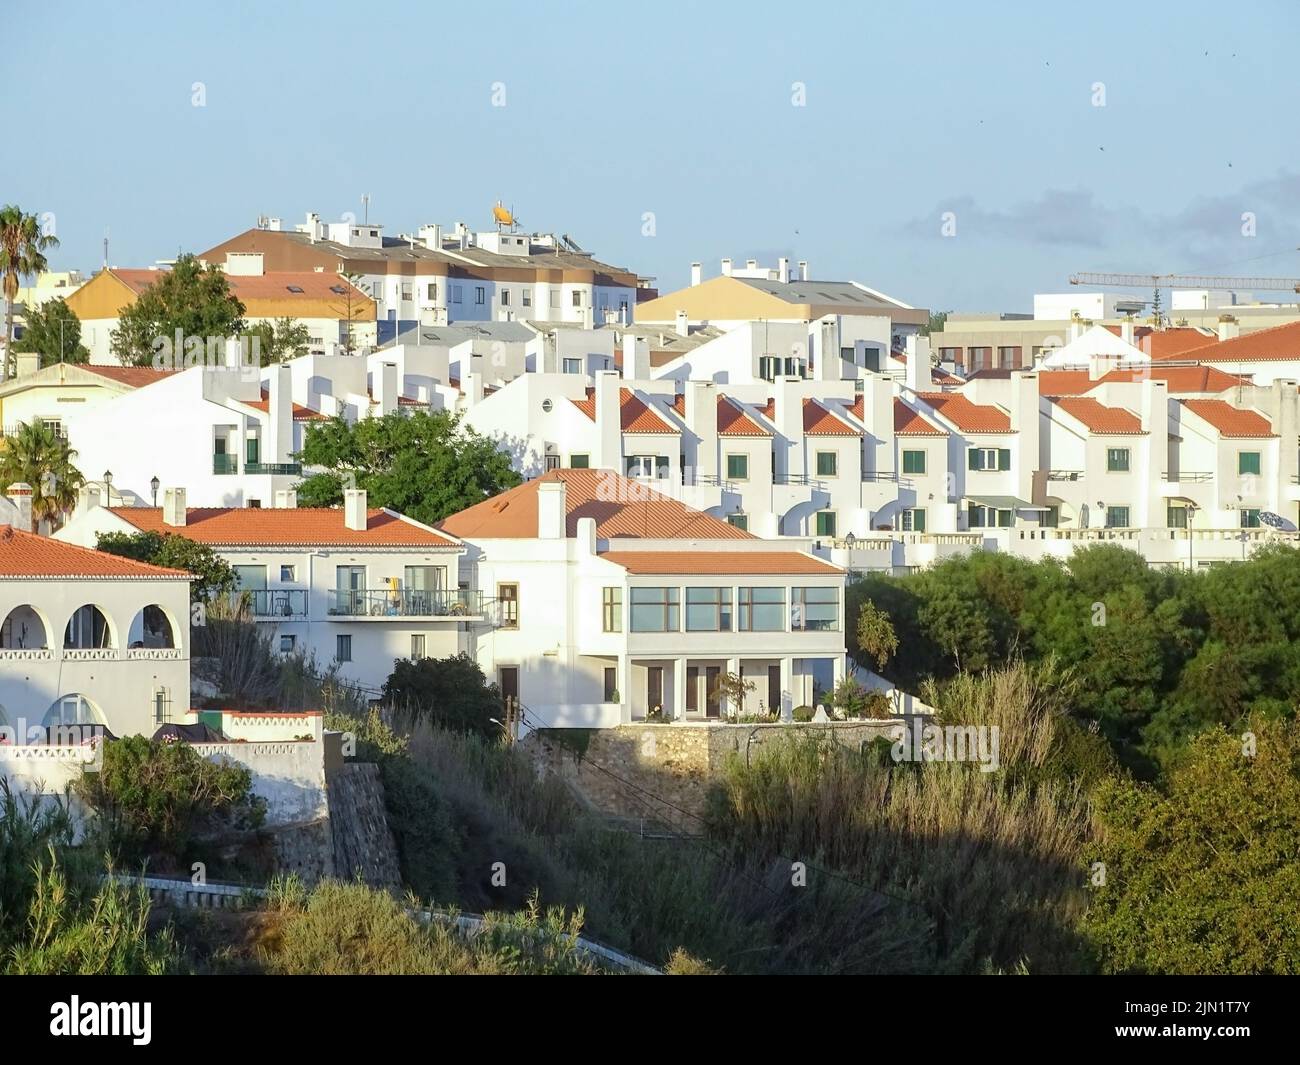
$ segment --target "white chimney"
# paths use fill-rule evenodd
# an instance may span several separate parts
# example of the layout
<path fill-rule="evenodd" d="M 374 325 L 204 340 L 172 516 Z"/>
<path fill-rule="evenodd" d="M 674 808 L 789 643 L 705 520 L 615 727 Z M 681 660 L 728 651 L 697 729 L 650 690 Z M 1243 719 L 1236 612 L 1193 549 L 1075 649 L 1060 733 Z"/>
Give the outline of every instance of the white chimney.
<path fill-rule="evenodd" d="M 593 517 L 583 517 L 578 519 L 576 530 L 576 541 L 580 553 L 589 556 L 595 556 L 597 552 L 597 523 Z"/>
<path fill-rule="evenodd" d="M 398 368 L 396 364 L 386 362 L 375 366 L 372 372 L 371 400 L 380 408 L 378 412 L 380 416 L 392 413 L 398 409 Z"/>
<path fill-rule="evenodd" d="M 293 449 L 292 371 L 288 365 L 282 363 L 271 367 L 268 382 L 268 446 L 265 450 L 269 453 L 263 461 L 273 463 L 287 462 Z"/>
<path fill-rule="evenodd" d="M 622 382 L 618 374 L 612 371 L 600 371 L 595 376 L 596 424 L 597 434 L 597 453 L 595 465 L 601 468 L 622 468 L 622 444 L 621 411 Z"/>
<path fill-rule="evenodd" d="M 1121 323 L 1121 339 L 1126 343 L 1130 345 L 1134 345 L 1134 323 L 1132 318 L 1125 318 Z"/>
<path fill-rule="evenodd" d="M 697 483 L 700 476 L 711 476 L 718 473 L 717 442 L 718 399 L 714 382 L 693 380 L 685 382 L 684 417 L 691 432 L 696 438 L 695 470 Z"/>
<path fill-rule="evenodd" d="M 802 260 L 798 263 L 800 274 L 800 280 L 805 281 L 805 282 L 810 280 L 809 266 L 808 261 Z"/>
<path fill-rule="evenodd" d="M 908 335 L 905 340 L 905 383 L 912 392 L 929 391 L 932 387 L 932 374 L 930 338 L 918 335 Z"/>
<path fill-rule="evenodd" d="M 1220 317 L 1218 324 L 1218 340 L 1221 342 L 1236 338 L 1240 335 L 1240 329 L 1238 320 L 1233 316 L 1229 315 L 1225 315 Z"/>
<path fill-rule="evenodd" d="M 33 490 L 30 484 L 23 482 L 17 482 L 12 484 L 7 488 L 6 493 L 8 499 L 15 509 L 16 513 L 13 519 L 13 527 L 25 532 L 33 532 L 32 515 L 32 500 Z"/>
<path fill-rule="evenodd" d="M 297 496 L 296 489 L 280 489 L 275 491 L 274 496 L 274 507 L 277 509 L 297 509 Z"/>
<path fill-rule="evenodd" d="M 187 522 L 186 489 L 177 487 L 165 489 L 163 495 L 162 518 L 164 524 L 173 527 L 184 527 Z"/>
<path fill-rule="evenodd" d="M 77 501 L 74 514 L 79 515 L 100 506 L 100 494 L 97 486 L 85 484 L 78 491 Z"/>
<path fill-rule="evenodd" d="M 425 246 L 428 250 L 441 251 L 442 247 L 442 227 L 437 224 L 429 224 L 421 227 L 419 232 Z"/>
<path fill-rule="evenodd" d="M 698 286 L 702 281 L 702 264 L 694 261 L 691 265 L 691 287 Z"/>
<path fill-rule="evenodd" d="M 685 337 L 689 337 L 689 321 L 687 312 L 679 309 L 676 313 L 676 332 L 678 336 Z"/>
<path fill-rule="evenodd" d="M 566 496 L 565 483 L 558 479 L 544 480 L 538 484 L 537 499 L 537 511 L 538 515 L 537 538 L 543 540 L 565 539 L 567 529 Z"/>
<path fill-rule="evenodd" d="M 637 381 L 650 380 L 649 349 L 646 339 L 625 331 L 622 338 L 622 348 L 623 352 L 622 369 L 624 379 Z"/>
<path fill-rule="evenodd" d="M 748 259 L 746 262 L 746 267 L 748 271 L 752 272 L 757 269 L 758 263 L 756 259 Z"/>
<path fill-rule="evenodd" d="M 732 260 L 729 258 L 723 258 L 721 261 L 721 272 L 723 276 L 731 276 L 732 268 Z"/>
<path fill-rule="evenodd" d="M 482 402 L 484 391 L 483 376 L 481 372 L 475 371 L 464 374 L 461 382 L 462 396 L 466 407 L 470 407 Z"/>
<path fill-rule="evenodd" d="M 16 377 L 24 377 L 35 372 L 40 369 L 40 352 L 15 352 L 14 359 Z"/>
<path fill-rule="evenodd" d="M 367 491 L 358 489 L 345 489 L 344 494 L 344 520 L 346 528 L 356 531 L 366 531 L 368 527 Z"/>
<path fill-rule="evenodd" d="M 778 280 L 783 284 L 790 282 L 790 261 L 788 257 L 781 257 L 778 261 Z"/>

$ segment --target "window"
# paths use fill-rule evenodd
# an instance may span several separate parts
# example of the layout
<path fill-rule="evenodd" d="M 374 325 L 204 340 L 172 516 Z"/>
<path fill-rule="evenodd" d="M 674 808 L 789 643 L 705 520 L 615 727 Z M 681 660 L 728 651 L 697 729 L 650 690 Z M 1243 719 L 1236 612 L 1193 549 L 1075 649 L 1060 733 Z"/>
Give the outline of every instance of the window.
<path fill-rule="evenodd" d="M 1059 506 L 1051 504 L 1043 514 L 1041 521 L 1042 527 L 1049 528 L 1059 528 L 1060 512 Z"/>
<path fill-rule="evenodd" d="M 797 587 L 792 589 L 791 610 L 791 629 L 798 631 L 830 631 L 839 629 L 839 592 L 837 588 L 810 587 Z"/>
<path fill-rule="evenodd" d="M 582 292 L 579 290 L 574 290 L 571 295 L 572 307 L 579 308 L 582 306 Z"/>
<path fill-rule="evenodd" d="M 531 294 L 530 290 L 525 288 L 521 291 L 522 305 L 526 307 L 531 306 Z"/>
<path fill-rule="evenodd" d="M 590 467 L 590 458 L 589 454 L 572 454 L 570 457 L 570 468 L 577 469 L 586 469 Z"/>
<path fill-rule="evenodd" d="M 169 721 L 171 700 L 166 689 L 160 688 L 155 691 L 154 698 L 154 722 L 159 725 Z"/>
<path fill-rule="evenodd" d="M 404 301 L 411 301 L 413 298 L 413 287 L 411 283 L 407 282 L 403 282 L 401 285 L 400 299 Z"/>
<path fill-rule="evenodd" d="M 1171 529 L 1184 529 L 1188 527 L 1188 509 L 1184 506 L 1179 506 L 1169 505 L 1167 508 L 1167 527 Z"/>
<path fill-rule="evenodd" d="M 676 632 L 680 630 L 679 613 L 679 589 L 675 587 L 648 587 L 630 589 L 630 604 L 631 632 Z"/>
<path fill-rule="evenodd" d="M 992 348 L 988 346 L 972 346 L 967 349 L 967 368 L 971 370 L 990 369 Z"/>
<path fill-rule="evenodd" d="M 583 371 L 581 358 L 573 358 L 567 357 L 563 359 L 562 372 L 566 374 L 581 374 Z"/>
<path fill-rule="evenodd" d="M 1239 511 L 1239 527 L 1243 529 L 1255 529 L 1261 527 L 1260 512 L 1259 508 L 1246 508 Z"/>
<path fill-rule="evenodd" d="M 834 537 L 836 534 L 836 515 L 834 511 L 821 511 L 816 514 L 815 519 L 815 532 L 817 536 Z"/>
<path fill-rule="evenodd" d="M 236 565 L 232 567 L 237 579 L 237 587 L 241 590 L 257 592 L 265 590 L 267 586 L 267 567 L 263 565 Z"/>
<path fill-rule="evenodd" d="M 1006 471 L 1010 469 L 1010 449 L 980 448 L 971 448 L 968 452 L 968 469 L 972 471 Z"/>
<path fill-rule="evenodd" d="M 924 450 L 905 450 L 902 454 L 902 473 L 924 475 L 926 471 L 927 456 Z"/>
<path fill-rule="evenodd" d="M 410 657 L 412 661 L 418 661 L 426 657 L 426 638 L 424 634 L 411 634 L 411 650 Z"/>
<path fill-rule="evenodd" d="M 785 604 L 784 588 L 774 587 L 740 587 L 738 596 L 739 616 L 739 631 L 769 632 L 785 630 L 784 610 Z"/>
<path fill-rule="evenodd" d="M 816 457 L 816 468 L 817 476 L 822 477 L 832 477 L 837 475 L 837 462 L 838 456 L 836 452 L 817 452 Z"/>
<path fill-rule="evenodd" d="M 336 636 L 336 653 L 335 658 L 338 663 L 352 662 L 352 636 L 349 634 L 340 634 Z"/>
<path fill-rule="evenodd" d="M 1108 506 L 1106 509 L 1105 528 L 1130 528 L 1130 512 L 1127 506 Z"/>
<path fill-rule="evenodd" d="M 602 606 L 603 632 L 610 633 L 617 633 L 622 631 L 622 588 L 615 586 L 610 586 L 602 588 Z"/>
<path fill-rule="evenodd" d="M 941 363 L 950 363 L 955 364 L 960 360 L 962 352 L 961 347 L 939 347 L 939 357 Z"/>
<path fill-rule="evenodd" d="M 1130 450 L 1126 448 L 1107 448 L 1107 472 L 1130 472 Z"/>
<path fill-rule="evenodd" d="M 637 456 L 628 456 L 626 460 L 626 476 L 636 478 L 652 478 L 666 479 L 669 474 L 669 461 L 666 456 L 641 455 Z"/>
<path fill-rule="evenodd" d="M 500 627 L 504 629 L 517 629 L 519 625 L 519 590 L 517 584 L 497 584 L 497 596 L 500 608 Z"/>
<path fill-rule="evenodd" d="M 437 283 L 428 283 L 427 288 L 427 300 L 430 302 L 436 302 L 437 298 Z"/>
<path fill-rule="evenodd" d="M 736 512 L 729 515 L 726 520 L 730 525 L 743 531 L 748 531 L 748 519 L 746 514 L 740 512 Z"/>
<path fill-rule="evenodd" d="M 546 473 L 560 468 L 560 457 L 558 454 L 550 453 L 544 456 L 544 469 Z"/>
<path fill-rule="evenodd" d="M 603 679 L 603 701 L 606 703 L 613 703 L 618 702 L 617 679 L 617 672 L 615 667 L 605 667 Z"/>
<path fill-rule="evenodd" d="M 485 286 L 475 286 L 475 301 L 476 305 L 485 305 Z"/>
<path fill-rule="evenodd" d="M 901 518 L 901 527 L 902 531 L 922 533 L 926 531 L 926 511 L 922 508 L 915 508 L 902 511 Z"/>
<path fill-rule="evenodd" d="M 455 304 L 462 304 L 462 285 L 458 284 L 453 284 L 451 287 L 452 302 Z"/>
<path fill-rule="evenodd" d="M 728 454 L 726 458 L 727 470 L 727 479 L 731 480 L 744 481 L 748 480 L 748 468 L 749 456 L 745 454 Z"/>
<path fill-rule="evenodd" d="M 550 293 L 550 298 L 549 302 L 552 309 L 558 309 L 560 305 L 559 296 L 560 295 L 558 291 L 552 290 Z"/>
<path fill-rule="evenodd" d="M 296 635 L 281 635 L 279 639 L 279 648 L 281 653 L 293 653 L 296 648 Z"/>
<path fill-rule="evenodd" d="M 972 503 L 968 508 L 968 529 L 999 527 L 1008 528 L 1013 526 L 1013 512 L 1009 509 L 998 509 Z"/>
<path fill-rule="evenodd" d="M 1000 346 L 998 349 L 998 366 L 1002 368 L 1020 368 L 1022 349 L 1020 346 Z"/>
<path fill-rule="evenodd" d="M 291 583 L 296 581 L 296 570 L 294 565 L 281 565 L 280 570 L 280 578 L 281 582 Z"/>
<path fill-rule="evenodd" d="M 732 590 L 728 587 L 710 587 L 706 588 L 687 588 L 686 593 L 686 631 L 692 631 L 731 632 L 732 620 Z"/>
<path fill-rule="evenodd" d="M 502 306 L 509 306 L 509 290 L 503 288 L 500 294 Z"/>
<path fill-rule="evenodd" d="M 1261 452 L 1246 452 L 1238 452 L 1238 474 L 1243 475 L 1259 475 L 1261 471 Z"/>
<path fill-rule="evenodd" d="M 256 436 L 251 436 L 246 439 L 246 464 L 256 464 L 260 462 L 260 439 Z"/>

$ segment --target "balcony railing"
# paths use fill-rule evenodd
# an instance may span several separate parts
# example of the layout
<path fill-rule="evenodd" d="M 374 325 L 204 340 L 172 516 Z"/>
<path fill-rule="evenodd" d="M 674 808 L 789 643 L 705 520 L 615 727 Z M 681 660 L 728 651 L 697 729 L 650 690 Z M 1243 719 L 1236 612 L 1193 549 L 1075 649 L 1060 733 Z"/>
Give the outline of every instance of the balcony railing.
<path fill-rule="evenodd" d="M 232 598 L 238 602 L 246 597 L 252 616 L 259 618 L 305 618 L 307 614 L 307 591 L 303 589 L 259 589 L 234 592 Z"/>
<path fill-rule="evenodd" d="M 696 473 L 693 480 L 693 484 L 697 486 L 719 487 L 729 491 L 734 491 L 735 487 L 734 483 L 721 475 Z"/>
<path fill-rule="evenodd" d="M 1161 481 L 1173 483 L 1207 483 L 1213 481 L 1215 476 L 1213 472 L 1166 472 L 1161 475 Z"/>
<path fill-rule="evenodd" d="M 1084 475 L 1084 471 L 1080 470 L 1049 470 L 1047 476 L 1047 481 L 1078 481 L 1083 479 Z"/>
<path fill-rule="evenodd" d="M 796 473 L 773 476 L 773 485 L 796 486 L 803 486 L 817 488 L 824 488 L 824 482 L 815 476 L 805 473 Z"/>
<path fill-rule="evenodd" d="M 481 591 L 469 590 L 359 589 L 355 590 L 335 590 L 330 592 L 328 612 L 332 616 L 355 617 L 446 617 L 477 616 L 482 614 L 483 600 Z"/>
<path fill-rule="evenodd" d="M 213 454 L 213 475 L 226 475 L 238 473 L 238 461 L 236 456 L 229 454 Z"/>
<path fill-rule="evenodd" d="M 896 483 L 903 489 L 913 489 L 915 485 L 913 478 L 909 476 L 901 476 L 897 471 L 876 471 L 872 472 L 864 471 L 861 478 L 863 482 L 880 483 Z"/>
<path fill-rule="evenodd" d="M 292 476 L 300 476 L 302 471 L 301 463 L 271 463 L 249 462 L 245 466 L 245 472 L 251 475 L 262 474 Z"/>

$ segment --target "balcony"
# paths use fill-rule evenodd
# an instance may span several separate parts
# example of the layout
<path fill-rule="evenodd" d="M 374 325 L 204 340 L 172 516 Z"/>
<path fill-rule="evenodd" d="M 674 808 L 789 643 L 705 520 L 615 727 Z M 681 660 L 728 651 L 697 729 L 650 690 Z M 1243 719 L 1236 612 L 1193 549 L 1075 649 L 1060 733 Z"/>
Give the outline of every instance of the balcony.
<path fill-rule="evenodd" d="M 334 590 L 329 593 L 328 614 L 335 617 L 362 618 L 383 618 L 387 617 L 464 618 L 481 616 L 483 612 L 483 599 L 481 591 L 469 590 L 358 589 L 354 590 Z"/>
<path fill-rule="evenodd" d="M 1213 472 L 1166 472 L 1161 475 L 1161 480 L 1170 483 L 1208 483 L 1213 481 L 1215 476 Z"/>
<path fill-rule="evenodd" d="M 897 471 L 863 471 L 861 478 L 863 482 L 874 483 L 895 483 L 904 489 L 914 489 L 915 483 L 911 476 L 901 476 Z"/>
<path fill-rule="evenodd" d="M 245 472 L 250 475 L 260 474 L 282 476 L 301 476 L 302 470 L 301 463 L 271 463 L 249 462 L 245 466 Z M 214 473 L 219 471 L 214 469 Z"/>
<path fill-rule="evenodd" d="M 304 619 L 307 615 L 307 591 L 303 589 L 260 589 L 237 592 L 231 597 L 234 602 L 246 601 L 253 617 L 259 619 Z"/>
<path fill-rule="evenodd" d="M 792 486 L 811 487 L 815 489 L 825 489 L 824 481 L 813 475 L 805 473 L 790 473 L 773 476 L 772 484 L 779 486 Z"/>
<path fill-rule="evenodd" d="M 231 454 L 213 454 L 213 475 L 233 475 L 238 473 L 238 461 L 236 456 Z"/>
<path fill-rule="evenodd" d="M 1047 481 L 1055 481 L 1059 482 L 1064 481 L 1075 482 L 1083 479 L 1084 475 L 1084 471 L 1080 470 L 1048 470 L 1046 478 Z"/>

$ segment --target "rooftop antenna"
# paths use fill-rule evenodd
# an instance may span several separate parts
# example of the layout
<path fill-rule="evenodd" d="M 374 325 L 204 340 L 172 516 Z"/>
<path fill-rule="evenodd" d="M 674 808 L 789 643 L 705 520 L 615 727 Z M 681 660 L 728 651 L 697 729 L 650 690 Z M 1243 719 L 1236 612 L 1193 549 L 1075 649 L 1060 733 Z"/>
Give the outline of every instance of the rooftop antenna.
<path fill-rule="evenodd" d="M 109 263 L 109 230 L 106 228 L 103 240 L 103 268 L 107 271 Z"/>
<path fill-rule="evenodd" d="M 365 193 L 360 197 L 364 207 L 363 220 L 363 224 L 368 224 L 368 208 L 371 197 L 369 193 Z"/>

